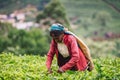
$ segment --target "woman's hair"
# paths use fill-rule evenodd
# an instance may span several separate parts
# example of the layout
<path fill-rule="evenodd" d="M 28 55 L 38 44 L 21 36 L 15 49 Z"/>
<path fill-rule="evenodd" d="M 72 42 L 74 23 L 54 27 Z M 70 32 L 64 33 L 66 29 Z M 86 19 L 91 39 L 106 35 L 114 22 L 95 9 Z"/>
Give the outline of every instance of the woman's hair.
<path fill-rule="evenodd" d="M 54 31 L 50 31 L 50 36 L 52 36 L 56 37 L 62 35 L 60 34 L 64 34 L 64 31 L 60 30 L 52 30 Z"/>

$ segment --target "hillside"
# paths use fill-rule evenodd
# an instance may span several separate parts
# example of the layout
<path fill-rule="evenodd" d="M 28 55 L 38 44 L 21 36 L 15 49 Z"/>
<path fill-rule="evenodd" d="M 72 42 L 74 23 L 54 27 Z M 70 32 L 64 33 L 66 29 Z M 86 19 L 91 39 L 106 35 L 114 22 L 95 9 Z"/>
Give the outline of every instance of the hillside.
<path fill-rule="evenodd" d="M 9 0 L 3 1 L 5 0 L 0 0 L 0 15 L 1 13 L 8 14 L 14 11 L 15 10 L 17 10 L 25 7 L 30 4 L 31 5 L 33 5 L 37 7 L 39 11 L 40 10 L 44 10 L 43 9 L 45 5 L 46 4 L 51 0 L 33 0 L 35 1 L 31 0 Z"/>
<path fill-rule="evenodd" d="M 60 0 L 63 4 L 66 10 L 67 16 L 69 20 L 73 25 L 74 23 L 73 29 L 75 29 L 76 34 L 86 37 L 91 37 L 96 36 L 100 37 L 101 35 L 102 37 L 106 35 L 105 34 L 110 32 L 113 33 L 117 34 L 120 33 L 120 26 L 119 28 L 120 24 L 120 11 L 119 13 L 120 1 L 118 0 Z M 105 1 L 109 2 L 109 4 L 105 2 Z"/>
<path fill-rule="evenodd" d="M 104 37 L 109 34 L 114 35 L 118 37 L 120 36 L 120 22 L 120 8 L 119 10 L 120 5 L 120 1 L 118 0 L 59 0 L 63 5 L 65 7 L 68 19 L 70 21 L 71 25 L 71 26 L 76 34 L 77 34 L 84 37 Z M 42 10 L 46 3 L 47 3 L 51 0 L 33 0 L 35 1 L 29 0 L 25 0 L 27 1 L 21 0 L 9 0 L 3 1 L 1 0 L 0 3 L 0 13 L 8 13 L 12 12 L 17 9 L 23 8 L 27 5 L 30 4 L 34 5 L 40 10 Z"/>

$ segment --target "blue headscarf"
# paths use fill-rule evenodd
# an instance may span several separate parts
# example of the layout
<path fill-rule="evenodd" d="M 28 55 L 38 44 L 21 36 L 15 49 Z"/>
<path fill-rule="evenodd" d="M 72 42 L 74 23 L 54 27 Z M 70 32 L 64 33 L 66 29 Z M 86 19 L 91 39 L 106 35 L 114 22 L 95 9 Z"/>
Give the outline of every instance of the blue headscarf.
<path fill-rule="evenodd" d="M 64 27 L 60 24 L 52 24 L 50 28 L 50 31 L 59 30 L 60 31 L 64 31 Z"/>

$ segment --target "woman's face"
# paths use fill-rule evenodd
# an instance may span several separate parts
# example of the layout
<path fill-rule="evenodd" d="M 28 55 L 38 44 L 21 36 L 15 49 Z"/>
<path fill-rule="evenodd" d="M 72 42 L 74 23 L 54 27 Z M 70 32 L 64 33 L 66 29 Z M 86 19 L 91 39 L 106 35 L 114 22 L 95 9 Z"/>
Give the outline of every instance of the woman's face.
<path fill-rule="evenodd" d="M 62 42 L 64 34 L 62 34 L 58 36 L 52 36 L 52 37 L 55 41 L 59 43 Z"/>

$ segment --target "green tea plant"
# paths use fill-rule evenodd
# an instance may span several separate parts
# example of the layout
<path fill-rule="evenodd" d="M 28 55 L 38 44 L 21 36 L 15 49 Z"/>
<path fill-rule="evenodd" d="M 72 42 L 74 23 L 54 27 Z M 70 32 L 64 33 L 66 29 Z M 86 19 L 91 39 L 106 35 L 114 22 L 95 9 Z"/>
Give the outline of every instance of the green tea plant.
<path fill-rule="evenodd" d="M 91 72 L 86 71 L 82 72 L 78 71 L 66 71 L 65 73 L 61 74 L 57 73 L 57 69 L 58 69 L 56 61 L 56 59 L 55 57 L 52 66 L 53 73 L 52 74 L 48 74 L 45 65 L 46 56 L 42 57 L 38 55 L 22 55 L 17 56 L 11 53 L 1 53 L 0 56 L 0 80 L 120 80 L 120 58 L 103 58 L 93 59 L 95 65 L 95 69 Z"/>

